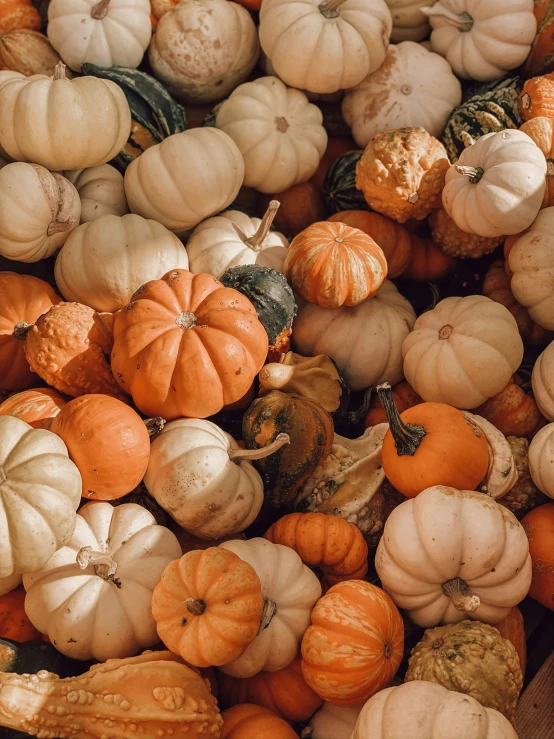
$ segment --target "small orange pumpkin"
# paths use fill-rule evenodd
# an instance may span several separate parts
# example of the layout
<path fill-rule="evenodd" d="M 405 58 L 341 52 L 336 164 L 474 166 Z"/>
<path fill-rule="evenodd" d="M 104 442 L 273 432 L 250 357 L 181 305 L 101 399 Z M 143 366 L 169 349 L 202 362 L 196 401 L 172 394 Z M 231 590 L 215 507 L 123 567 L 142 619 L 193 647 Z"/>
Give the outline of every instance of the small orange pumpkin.
<path fill-rule="evenodd" d="M 241 704 L 228 709 L 222 712 L 223 724 L 221 732 L 221 739 L 298 739 L 296 732 L 282 719 L 267 709 L 253 704 Z"/>
<path fill-rule="evenodd" d="M 518 98 L 519 110 L 524 122 L 539 116 L 554 117 L 554 75 L 545 75 L 531 78 L 526 81 Z"/>
<path fill-rule="evenodd" d="M 525 133 L 530 137 L 544 154 L 547 162 L 546 187 L 542 208 L 554 206 L 554 117 L 538 116 L 525 122 L 519 129 Z"/>
<path fill-rule="evenodd" d="M 544 74 L 554 71 L 554 5 L 551 0 L 534 0 L 534 6 L 533 10 L 537 23 L 537 32 L 535 38 L 532 43 L 530 52 L 522 69 L 526 78 Z"/>
<path fill-rule="evenodd" d="M 508 384 L 500 392 L 472 411 L 476 415 L 482 416 L 502 432 L 506 437 L 510 436 L 532 438 L 541 420 L 541 414 L 533 398 L 526 394 L 522 388 L 511 378 Z"/>
<path fill-rule="evenodd" d="M 273 228 L 291 237 L 295 236 L 315 222 L 325 220 L 325 209 L 320 191 L 313 182 L 309 181 L 304 183 L 299 183 L 280 193 L 263 196 L 261 212 L 266 212 L 271 201 L 276 199 L 281 203 L 273 222 Z"/>
<path fill-rule="evenodd" d="M 428 238 L 421 238 L 412 233 L 412 254 L 410 262 L 403 273 L 403 277 L 419 282 L 432 281 L 439 280 L 454 269 L 456 263 L 456 259 L 449 255 L 445 254 L 433 240 Z"/>
<path fill-rule="evenodd" d="M 17 29 L 27 29 L 39 31 L 41 27 L 41 22 L 40 15 L 37 9 L 32 5 L 31 0 L 0 0 L 0 34 L 2 35 Z"/>
<path fill-rule="evenodd" d="M 36 630 L 27 617 L 24 606 L 26 594 L 25 589 L 21 585 L 0 597 L 0 638 L 13 640 L 19 642 L 25 642 L 41 638 L 41 634 Z"/>
<path fill-rule="evenodd" d="M 402 413 L 409 408 L 423 402 L 407 381 L 404 380 L 392 387 L 392 396 L 399 413 Z M 376 393 L 372 395 L 369 411 L 364 420 L 364 429 L 383 423 L 389 423 L 386 414 L 379 396 Z"/>
<path fill-rule="evenodd" d="M 494 251 L 503 241 L 503 237 L 496 237 L 492 238 L 479 236 L 478 234 L 469 234 L 461 230 L 443 208 L 432 211 L 429 220 L 429 224 L 431 228 L 433 241 L 443 253 L 452 257 L 469 258 L 478 258 Z"/>
<path fill-rule="evenodd" d="M 68 402 L 56 391 L 50 388 L 39 388 L 27 390 L 8 397 L 0 406 L 0 415 L 10 415 L 19 418 L 35 428 L 49 429 L 53 419 Z"/>
<path fill-rule="evenodd" d="M 522 523 L 529 540 L 529 549 L 532 561 L 532 581 L 529 596 L 536 600 L 548 609 L 554 610 L 554 548 L 551 544 L 554 540 L 554 503 L 547 503 L 532 510 L 523 518 Z"/>
<path fill-rule="evenodd" d="M 522 672 L 525 676 L 526 662 L 526 637 L 524 621 L 521 611 L 517 606 L 513 606 L 506 617 L 499 623 L 495 625 L 502 637 L 509 640 L 514 646 L 518 655 Z"/>

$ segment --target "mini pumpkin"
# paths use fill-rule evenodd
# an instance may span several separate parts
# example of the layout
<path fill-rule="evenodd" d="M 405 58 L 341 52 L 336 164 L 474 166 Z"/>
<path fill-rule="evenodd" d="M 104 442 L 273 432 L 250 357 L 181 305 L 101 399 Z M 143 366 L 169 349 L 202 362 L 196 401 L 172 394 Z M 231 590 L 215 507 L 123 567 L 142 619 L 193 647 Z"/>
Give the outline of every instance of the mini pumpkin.
<path fill-rule="evenodd" d="M 308 739 L 350 739 L 360 712 L 365 702 L 361 703 L 356 706 L 337 706 L 329 702 L 324 702 L 322 706 L 314 715 L 311 719 L 305 732 Z"/>
<path fill-rule="evenodd" d="M 554 362 L 554 342 L 551 342 L 539 356 L 536 361 L 533 367 L 532 378 L 532 388 L 535 401 L 542 415 L 550 421 L 554 421 L 554 384 L 553 380 Z"/>
<path fill-rule="evenodd" d="M 528 595 L 550 610 L 554 610 L 554 558 L 551 544 L 554 527 L 554 503 L 548 503 L 538 507 L 531 511 L 523 518 L 522 523 L 529 542 L 529 549 L 532 562 L 532 579 Z"/>
<path fill-rule="evenodd" d="M 535 0 L 533 10 L 537 23 L 537 31 L 534 39 L 531 45 L 531 49 L 523 67 L 524 74 L 527 77 L 549 73 L 554 71 L 554 64 L 553 45 L 552 41 L 553 35 L 554 10 L 549 0 Z"/>
<path fill-rule="evenodd" d="M 554 424 L 550 423 L 539 430 L 533 438 L 529 447 L 529 469 L 533 482 L 539 489 L 543 493 L 549 497 L 554 499 L 554 476 L 552 470 L 554 462 L 554 439 L 553 434 L 554 428 Z"/>
<path fill-rule="evenodd" d="M 129 212 L 125 194 L 123 178 L 120 172 L 108 163 L 85 169 L 64 171 L 64 176 L 76 187 L 81 203 L 81 211 L 80 220 L 81 224 L 95 220 L 105 215 L 123 216 Z"/>
<path fill-rule="evenodd" d="M 460 228 L 444 209 L 437 209 L 431 212 L 429 219 L 433 239 L 440 247 L 443 252 L 454 257 L 469 258 L 478 258 L 494 251 L 503 241 L 502 236 L 492 237 L 486 237 L 473 233 L 468 234 Z"/>
<path fill-rule="evenodd" d="M 543 208 L 554 205 L 554 119 L 551 117 L 539 116 L 526 122 L 521 126 L 520 130 L 527 134 L 544 154 L 547 163 L 546 182 L 546 187 L 542 205 Z"/>
<path fill-rule="evenodd" d="M 524 121 L 528 121 L 539 116 L 545 116 L 548 118 L 554 117 L 554 77 L 549 75 L 530 78 L 526 81 L 520 94 L 519 99 L 519 110 Z"/>
<path fill-rule="evenodd" d="M 293 186 L 275 195 L 261 196 L 262 207 L 267 207 L 272 200 L 278 198 L 280 206 L 274 221 L 275 227 L 284 233 L 292 237 L 313 223 L 324 219 L 326 214 L 321 189 L 315 183 L 314 176 L 311 180 Z"/>
<path fill-rule="evenodd" d="M 412 253 L 410 261 L 403 273 L 403 277 L 419 282 L 423 282 L 440 280 L 453 271 L 456 265 L 456 258 L 446 254 L 432 239 L 420 237 L 415 234 L 411 234 L 412 249 Z"/>
<path fill-rule="evenodd" d="M 29 0 L 3 0 L 0 4 L 0 34 L 5 34 L 16 29 L 28 29 L 36 31 L 40 30 L 41 22 L 38 10 L 32 4 Z"/>
<path fill-rule="evenodd" d="M 285 721 L 271 711 L 258 705 L 241 704 L 225 710 L 222 714 L 223 724 L 222 728 L 221 739 L 249 739 L 254 736 L 258 739 L 297 739 L 297 734 Z"/>
<path fill-rule="evenodd" d="M 422 400 L 406 381 L 401 381 L 391 388 L 392 399 L 397 409 L 400 414 L 412 407 L 422 402 Z M 371 399 L 369 410 L 364 420 L 364 428 L 368 428 L 383 423 L 388 423 L 387 416 L 381 400 L 378 393 L 373 393 Z"/>
<path fill-rule="evenodd" d="M 541 414 L 533 398 L 529 395 L 515 382 L 514 378 L 510 378 L 509 382 L 500 392 L 493 396 L 483 404 L 475 409 L 476 414 L 485 418 L 500 430 L 504 436 L 531 437 L 534 433 L 541 419 Z"/>
<path fill-rule="evenodd" d="M 11 579 L 17 578 L 19 582 L 15 582 L 14 587 L 9 589 L 8 592 L 0 594 L 0 637 L 2 640 L 7 639 L 22 643 L 32 641 L 40 638 L 40 632 L 36 629 L 27 616 L 25 609 L 25 589 L 21 586 L 17 587 L 21 579 L 21 575 L 14 575 Z"/>
<path fill-rule="evenodd" d="M 0 415 L 7 415 L 14 416 L 26 422 L 34 428 L 40 428 L 49 429 L 53 419 L 66 404 L 66 400 L 55 390 L 48 388 L 29 389 L 12 395 L 0 404 Z"/>

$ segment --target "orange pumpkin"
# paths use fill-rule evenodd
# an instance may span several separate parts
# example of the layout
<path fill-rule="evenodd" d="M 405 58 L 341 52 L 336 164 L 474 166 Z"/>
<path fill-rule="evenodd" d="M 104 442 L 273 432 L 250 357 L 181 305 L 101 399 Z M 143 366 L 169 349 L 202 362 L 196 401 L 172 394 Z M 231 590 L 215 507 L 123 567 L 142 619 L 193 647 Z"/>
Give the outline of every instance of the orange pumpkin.
<path fill-rule="evenodd" d="M 403 621 L 391 598 L 381 589 L 364 581 L 352 580 L 334 585 L 315 605 L 311 618 L 311 626 L 307 629 L 302 642 L 302 671 L 309 686 L 325 700 L 337 705 L 350 706 L 364 701 L 390 683 L 397 671 L 403 656 L 404 636 Z"/>
<path fill-rule="evenodd" d="M 531 50 L 523 67 L 523 71 L 526 77 L 530 77 L 545 74 L 554 71 L 554 5 L 551 0 L 534 0 L 534 14 L 537 21 L 537 32 L 531 47 Z"/>
<path fill-rule="evenodd" d="M 554 540 L 554 503 L 548 503 L 538 507 L 527 513 L 521 522 L 529 540 L 529 549 L 532 561 L 532 568 L 533 576 L 529 596 L 536 600 L 550 610 L 554 610 L 554 548 L 552 544 Z"/>
<path fill-rule="evenodd" d="M 21 275 L 14 272 L 0 272 L 0 390 L 21 390 L 32 386 L 36 381 L 36 376 L 31 370 L 25 355 L 25 334 L 19 331 L 19 327 L 32 324 L 53 305 L 58 303 L 62 300 L 47 283 L 40 279 L 29 275 Z"/>
<path fill-rule="evenodd" d="M 412 233 L 412 254 L 410 262 L 403 273 L 403 277 L 419 282 L 434 281 L 439 280 L 454 269 L 456 262 L 455 258 L 444 253 L 432 239 L 419 237 Z"/>
<path fill-rule="evenodd" d="M 392 396 L 399 413 L 402 413 L 409 408 L 423 402 L 419 395 L 414 391 L 407 381 L 404 380 L 392 387 Z M 378 394 L 373 394 L 371 399 L 369 411 L 364 420 L 364 428 L 368 428 L 379 424 L 388 422 L 386 414 Z"/>
<path fill-rule="evenodd" d="M 273 228 L 291 237 L 295 236 L 315 222 L 325 220 L 325 210 L 321 194 L 317 187 L 311 181 L 298 184 L 278 194 L 265 195 L 262 199 L 261 212 L 266 212 L 271 200 L 277 200 L 281 203 L 273 222 Z"/>
<path fill-rule="evenodd" d="M 130 304 L 116 315 L 112 356 L 112 370 L 121 387 L 132 396 L 137 407 L 148 416 L 161 416 L 168 420 L 183 417 L 203 418 L 217 413 L 224 406 L 240 400 L 247 392 L 264 362 L 268 352 L 268 337 L 251 302 L 235 289 L 223 287 L 213 276 L 205 274 L 194 275 L 186 270 L 175 270 L 142 286 L 134 295 Z"/>
<path fill-rule="evenodd" d="M 53 419 L 68 402 L 56 391 L 50 388 L 39 388 L 24 391 L 11 396 L 0 405 L 0 415 L 10 415 L 19 418 L 35 428 L 49 429 Z"/>
<path fill-rule="evenodd" d="M 88 394 L 75 399 L 66 404 L 52 421 L 50 430 L 58 435 L 65 442 L 71 458 L 81 473 L 83 487 L 82 492 L 83 497 L 96 500 L 114 500 L 132 491 L 141 481 L 147 469 L 150 452 L 150 439 L 146 425 L 132 408 L 113 397 L 96 394 Z"/>
<path fill-rule="evenodd" d="M 513 606 L 506 617 L 499 623 L 495 625 L 502 637 L 509 640 L 514 646 L 518 655 L 522 672 L 525 676 L 526 662 L 526 637 L 524 621 L 521 612 L 517 606 Z"/>
<path fill-rule="evenodd" d="M 494 251 L 503 242 L 503 237 L 484 237 L 477 234 L 469 234 L 461 230 L 443 208 L 432 211 L 429 219 L 429 223 L 432 233 L 433 242 L 440 248 L 441 252 L 452 257 L 469 258 L 478 258 Z"/>
<path fill-rule="evenodd" d="M 309 301 L 328 308 L 357 305 L 376 294 L 387 274 L 387 263 L 384 253 L 371 237 L 360 230 L 338 222 L 323 221 L 313 224 L 294 238 L 288 250 L 284 265 L 285 273 L 294 290 Z"/>
<path fill-rule="evenodd" d="M 543 116 L 538 116 L 527 121 L 519 128 L 530 137 L 544 154 L 547 162 L 546 187 L 542 208 L 554 206 L 554 118 Z"/>
<path fill-rule="evenodd" d="M 41 634 L 36 630 L 27 617 L 24 606 L 26 593 L 22 585 L 0 597 L 0 638 L 13 640 L 20 642 L 25 642 L 41 638 Z"/>
<path fill-rule="evenodd" d="M 519 110 L 524 122 L 539 116 L 554 117 L 554 75 L 546 75 L 544 76 L 534 77 L 526 81 L 518 98 Z"/>
<path fill-rule="evenodd" d="M 282 719 L 267 709 L 260 706 L 249 704 L 237 705 L 222 712 L 223 724 L 221 732 L 221 739 L 298 739 L 296 732 Z"/>
<path fill-rule="evenodd" d="M 323 194 L 325 178 L 330 167 L 340 156 L 357 148 L 353 139 L 349 137 L 329 137 L 327 147 L 316 171 L 310 181 L 315 184 L 319 191 Z M 317 221 L 322 219 L 313 219 Z"/>
<path fill-rule="evenodd" d="M 0 0 L 0 34 L 5 34 L 13 30 L 20 29 L 27 29 L 39 31 L 41 27 L 41 20 L 38 10 L 32 5 L 31 0 Z"/>
<path fill-rule="evenodd" d="M 156 27 L 159 20 L 163 15 L 171 10 L 178 4 L 179 0 L 151 0 L 151 18 L 155 19 L 155 25 Z"/>
<path fill-rule="evenodd" d="M 524 437 L 531 439 L 541 421 L 541 414 L 533 398 L 526 394 L 522 388 L 511 378 L 508 384 L 497 394 L 493 396 L 480 406 L 474 409 L 472 413 L 483 417 L 495 426 L 506 436 Z"/>

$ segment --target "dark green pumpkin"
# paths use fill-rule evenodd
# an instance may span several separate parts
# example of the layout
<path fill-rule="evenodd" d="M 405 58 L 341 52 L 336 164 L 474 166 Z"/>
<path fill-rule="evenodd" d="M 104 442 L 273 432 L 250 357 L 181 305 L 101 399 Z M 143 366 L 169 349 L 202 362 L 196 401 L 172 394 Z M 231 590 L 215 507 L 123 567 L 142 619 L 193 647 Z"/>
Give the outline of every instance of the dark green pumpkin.
<path fill-rule="evenodd" d="M 362 149 L 342 154 L 329 168 L 324 181 L 324 197 L 327 208 L 330 215 L 345 210 L 370 210 L 362 192 L 356 188 L 356 167 L 363 153 Z"/>

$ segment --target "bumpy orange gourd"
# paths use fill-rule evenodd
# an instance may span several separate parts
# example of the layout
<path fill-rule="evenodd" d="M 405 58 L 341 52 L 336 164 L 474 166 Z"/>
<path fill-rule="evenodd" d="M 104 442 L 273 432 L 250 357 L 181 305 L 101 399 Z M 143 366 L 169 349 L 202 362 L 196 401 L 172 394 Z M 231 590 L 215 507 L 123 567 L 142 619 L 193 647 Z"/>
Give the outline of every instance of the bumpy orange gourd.
<path fill-rule="evenodd" d="M 542 208 L 549 207 L 554 205 L 554 117 L 538 116 L 525 122 L 519 129 L 525 133 L 530 137 L 544 154 L 547 162 L 546 187 L 543 201 Z M 554 47 L 553 49 L 553 61 L 554 59 Z"/>
<path fill-rule="evenodd" d="M 13 640 L 19 642 L 25 642 L 41 638 L 40 632 L 36 630 L 28 618 L 25 611 L 25 600 L 26 592 L 22 585 L 1 596 L 0 597 L 0 638 Z"/>
<path fill-rule="evenodd" d="M 41 22 L 38 10 L 32 5 L 31 0 L 0 0 L 0 34 L 4 34 L 16 29 L 30 29 L 35 31 L 39 31 L 41 27 Z"/>
<path fill-rule="evenodd" d="M 531 50 L 523 67 L 524 77 L 530 77 L 545 74 L 554 71 L 554 6 L 551 0 L 534 0 L 534 6 L 533 10 L 537 23 L 537 32 L 534 40 L 531 46 Z"/>
<path fill-rule="evenodd" d="M 490 238 L 464 232 L 457 226 L 455 222 L 442 207 L 433 211 L 429 218 L 429 224 L 431 228 L 433 240 L 443 253 L 453 257 L 470 258 L 477 258 L 492 252 L 502 243 L 503 237 Z"/>
<path fill-rule="evenodd" d="M 408 382 L 404 380 L 392 387 L 392 396 L 399 413 L 402 413 L 409 408 L 423 402 L 419 395 L 418 396 Z M 389 423 L 381 401 L 377 393 L 374 393 L 371 398 L 369 411 L 364 420 L 364 428 L 368 428 L 383 423 Z"/>
<path fill-rule="evenodd" d="M 0 404 L 0 415 L 11 415 L 23 420 L 34 428 L 49 429 L 53 419 L 68 402 L 56 391 L 50 388 L 38 388 L 24 391 L 11 396 Z"/>
<path fill-rule="evenodd" d="M 532 581 L 529 595 L 550 610 L 554 610 L 554 548 L 551 544 L 554 540 L 554 503 L 548 503 L 532 510 L 523 518 L 522 523 L 529 541 L 529 549 L 532 561 Z"/>
<path fill-rule="evenodd" d="M 320 191 L 312 181 L 294 185 L 281 193 L 262 196 L 261 200 L 262 204 L 260 209 L 262 213 L 267 211 L 269 204 L 272 200 L 278 200 L 281 204 L 273 222 L 273 229 L 283 233 L 289 237 L 293 237 L 315 222 L 325 220 L 325 209 Z"/>
<path fill-rule="evenodd" d="M 305 680 L 324 700 L 343 706 L 354 705 L 365 700 L 389 684 L 398 669 L 403 656 L 404 636 L 403 621 L 391 598 L 381 589 L 364 581 L 351 580 L 334 585 L 315 605 L 311 618 L 312 623 L 304 635 L 302 643 L 302 668 Z"/>
<path fill-rule="evenodd" d="M 432 239 L 419 237 L 412 233 L 412 254 L 411 259 L 402 276 L 417 282 L 434 281 L 439 280 L 454 269 L 456 262 L 455 258 L 443 252 L 439 247 Z"/>
<path fill-rule="evenodd" d="M 539 116 L 554 117 L 554 75 L 546 75 L 532 78 L 526 81 L 518 98 L 519 110 L 524 122 Z"/>
<path fill-rule="evenodd" d="M 241 704 L 228 709 L 222 713 L 223 725 L 221 739 L 298 739 L 296 732 L 282 719 L 267 709 L 253 704 Z"/>
<path fill-rule="evenodd" d="M 294 549 L 306 565 L 319 568 L 329 583 L 335 583 L 345 580 L 363 579 L 368 569 L 368 547 L 358 527 L 342 518 L 330 514 L 318 513 L 291 513 L 282 517 L 267 530 L 264 537 L 273 543 L 283 545 Z"/>
<path fill-rule="evenodd" d="M 486 419 L 502 432 L 506 437 L 510 436 L 531 438 L 541 420 L 541 414 L 533 398 L 525 393 L 523 389 L 511 378 L 508 384 L 500 392 L 472 411 L 473 413 Z"/>
<path fill-rule="evenodd" d="M 499 623 L 495 625 L 502 637 L 509 640 L 514 646 L 518 655 L 522 672 L 525 676 L 526 662 L 526 652 L 527 654 L 525 626 L 522 614 L 520 610 L 517 606 L 513 606 L 506 617 Z"/>
<path fill-rule="evenodd" d="M 224 287 L 213 276 L 204 274 L 194 275 L 185 269 L 170 271 L 160 279 L 148 282 L 135 293 L 130 304 L 115 316 L 112 370 L 121 387 L 132 396 L 136 406 L 144 413 L 151 416 L 161 416 L 167 420 L 183 417 L 203 418 L 212 415 L 245 395 L 265 361 L 269 345 L 266 331 L 258 319 L 255 308 L 249 300 L 236 290 Z"/>

